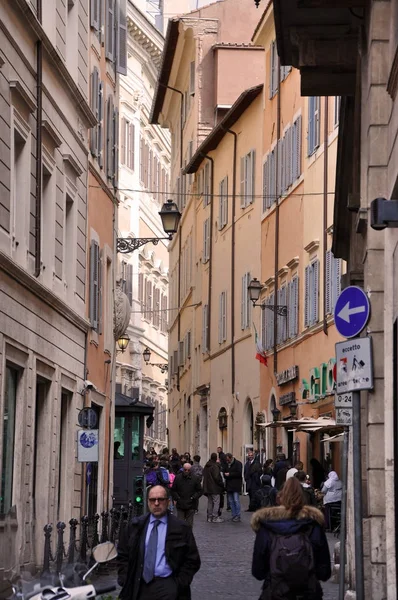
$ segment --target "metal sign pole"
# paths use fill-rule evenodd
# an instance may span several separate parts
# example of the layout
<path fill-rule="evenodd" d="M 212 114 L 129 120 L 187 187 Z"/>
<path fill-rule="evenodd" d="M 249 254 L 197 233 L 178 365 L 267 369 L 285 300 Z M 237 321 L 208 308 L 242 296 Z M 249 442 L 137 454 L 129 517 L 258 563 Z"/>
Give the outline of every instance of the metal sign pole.
<path fill-rule="evenodd" d="M 348 463 L 349 441 L 349 430 L 347 427 L 344 433 L 342 465 L 342 477 L 343 489 L 341 509 L 340 541 L 340 560 L 339 583 L 339 600 L 344 600 L 345 592 L 346 553 L 347 510 L 347 495 L 348 473 Z"/>
<path fill-rule="evenodd" d="M 360 391 L 353 391 L 352 395 L 353 397 L 353 478 L 354 510 L 355 551 L 355 570 L 356 592 L 356 600 L 364 600 L 364 574 L 363 551 L 363 528 L 362 483 L 361 452 L 361 416 L 360 395 Z"/>

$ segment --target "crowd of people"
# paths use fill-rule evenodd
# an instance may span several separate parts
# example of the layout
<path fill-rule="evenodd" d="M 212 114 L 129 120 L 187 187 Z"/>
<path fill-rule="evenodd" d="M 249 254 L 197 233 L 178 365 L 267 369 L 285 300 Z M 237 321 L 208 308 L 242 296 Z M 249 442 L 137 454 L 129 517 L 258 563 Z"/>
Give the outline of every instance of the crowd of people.
<path fill-rule="evenodd" d="M 199 499 L 204 494 L 207 498 L 207 523 L 223 523 L 223 509 L 231 513 L 228 520 L 237 524 L 241 519 L 241 494 L 244 488 L 249 496 L 248 512 L 254 512 L 251 524 L 256 535 L 252 565 L 252 575 L 263 582 L 262 600 L 295 600 L 299 598 L 319 600 L 323 597 L 320 582 L 330 578 L 330 556 L 325 530 L 331 526 L 328 508 L 341 502 L 342 485 L 335 471 L 326 474 L 317 459 L 311 460 L 311 473 L 307 474 L 299 460 L 293 466 L 282 453 L 274 461 L 268 458 L 262 466 L 258 453 L 249 450 L 244 465 L 230 453 L 225 453 L 219 446 L 203 467 L 199 455 L 179 454 L 174 447 L 170 453 L 166 447 L 159 456 L 151 449 L 146 453 L 145 470 L 149 514 L 132 520 L 119 543 L 119 582 L 123 587 L 120 600 L 190 600 L 190 582 L 200 566 L 200 557 L 192 530 L 195 515 L 198 511 Z"/>

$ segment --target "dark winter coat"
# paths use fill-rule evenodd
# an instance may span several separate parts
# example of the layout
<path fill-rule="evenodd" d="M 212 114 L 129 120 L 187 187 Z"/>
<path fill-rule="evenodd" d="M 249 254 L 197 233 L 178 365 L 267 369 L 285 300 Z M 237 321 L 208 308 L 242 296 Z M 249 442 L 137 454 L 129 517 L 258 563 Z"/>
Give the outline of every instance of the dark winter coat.
<path fill-rule="evenodd" d="M 242 489 L 242 463 L 234 458 L 232 462 L 226 468 L 226 472 L 228 475 L 224 474 L 226 485 L 226 492 L 236 492 L 241 493 Z"/>
<path fill-rule="evenodd" d="M 248 460 L 245 464 L 244 471 L 244 478 L 246 482 L 246 489 L 252 496 L 261 486 L 260 477 L 262 473 L 262 469 L 260 463 L 256 457 L 253 462 Z"/>
<path fill-rule="evenodd" d="M 222 478 L 219 464 L 215 461 L 209 460 L 206 464 L 203 470 L 203 491 L 205 495 L 218 495 L 224 493 L 224 483 Z"/>
<path fill-rule="evenodd" d="M 291 513 L 283 505 L 261 509 L 255 512 L 251 521 L 252 528 L 256 534 L 252 563 L 252 573 L 255 578 L 264 581 L 262 599 L 267 600 L 272 600 L 269 595 L 270 573 L 270 556 L 273 535 L 285 535 L 294 534 L 301 530 L 310 528 L 309 538 L 313 548 L 313 554 L 315 566 L 315 574 L 318 580 L 327 581 L 331 575 L 331 565 L 329 548 L 324 529 L 324 518 L 322 512 L 311 506 L 304 506 L 298 514 L 293 518 Z M 322 600 L 322 590 L 319 583 L 316 600 Z"/>
<path fill-rule="evenodd" d="M 178 587 L 178 600 L 191 600 L 190 585 L 195 574 L 199 570 L 201 562 L 192 529 L 189 525 L 168 513 L 168 520 L 165 549 L 165 555 Z M 132 519 L 127 528 L 123 528 L 118 546 L 118 583 L 123 587 L 119 595 L 121 600 L 136 600 L 138 595 L 143 570 L 145 550 L 145 540 L 147 528 L 149 521 L 149 514 L 141 517 Z"/>
<path fill-rule="evenodd" d="M 263 485 L 263 487 L 255 493 L 252 502 L 252 509 L 256 511 L 263 507 L 269 507 L 276 506 L 277 502 L 277 490 L 270 485 Z"/>
<path fill-rule="evenodd" d="M 197 503 L 203 492 L 199 478 L 190 474 L 186 476 L 184 473 L 178 473 L 175 478 L 171 490 L 172 498 L 176 501 L 177 508 L 183 510 L 196 509 Z"/>

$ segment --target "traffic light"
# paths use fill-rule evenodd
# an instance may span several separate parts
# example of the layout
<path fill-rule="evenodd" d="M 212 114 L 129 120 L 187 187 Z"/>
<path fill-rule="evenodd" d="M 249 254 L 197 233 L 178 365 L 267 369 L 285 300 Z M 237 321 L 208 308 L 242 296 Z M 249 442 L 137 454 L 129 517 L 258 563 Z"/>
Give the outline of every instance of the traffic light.
<path fill-rule="evenodd" d="M 134 486 L 134 505 L 138 507 L 139 507 L 143 506 L 144 500 L 144 477 L 141 475 L 135 477 Z"/>

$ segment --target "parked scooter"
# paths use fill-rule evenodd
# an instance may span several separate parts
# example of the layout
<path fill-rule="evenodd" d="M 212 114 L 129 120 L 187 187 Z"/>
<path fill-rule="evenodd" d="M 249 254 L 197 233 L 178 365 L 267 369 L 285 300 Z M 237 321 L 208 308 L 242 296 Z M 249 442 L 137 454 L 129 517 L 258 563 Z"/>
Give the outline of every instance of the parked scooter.
<path fill-rule="evenodd" d="M 116 584 L 102 584 L 97 585 L 87 584 L 81 586 L 69 588 L 59 586 L 53 587 L 47 586 L 35 589 L 31 592 L 25 595 L 18 592 L 10 582 L 4 581 L 0 583 L 0 600 L 85 600 L 91 599 L 116 590 Z M 94 564 L 84 575 L 82 579 L 85 581 L 90 574 L 98 565 L 112 560 L 117 557 L 117 551 L 115 545 L 110 542 L 105 542 L 96 546 L 93 550 Z"/>

